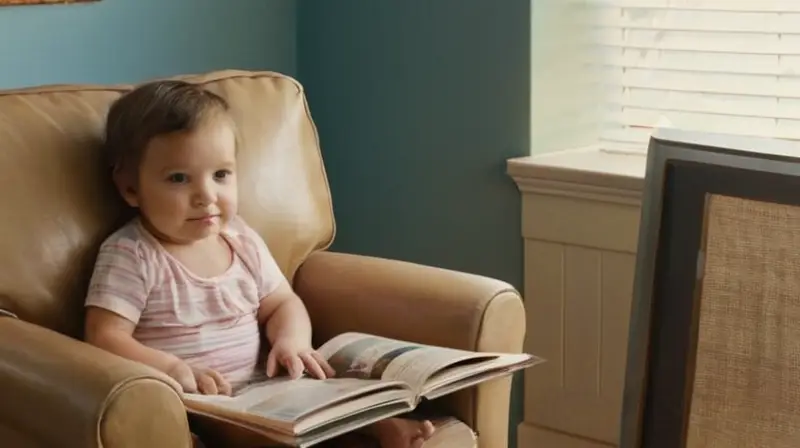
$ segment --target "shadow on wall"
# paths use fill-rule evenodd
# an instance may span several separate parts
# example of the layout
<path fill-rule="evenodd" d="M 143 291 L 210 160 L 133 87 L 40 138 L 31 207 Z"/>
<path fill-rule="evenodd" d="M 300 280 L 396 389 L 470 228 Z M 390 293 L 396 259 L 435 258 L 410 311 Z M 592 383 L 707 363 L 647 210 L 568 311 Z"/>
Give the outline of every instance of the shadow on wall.
<path fill-rule="evenodd" d="M 423 263 L 492 276 L 522 287 L 521 199 L 514 183 L 505 173 L 506 159 L 529 154 L 530 36 L 530 0 L 438 0 L 434 2 L 339 0 L 332 2 L 301 0 L 298 24 L 298 77 L 307 89 L 312 115 L 318 126 L 333 195 L 338 234 L 332 249 Z M 512 405 L 512 446 L 516 446 L 515 429 L 521 415 L 521 389 L 518 380 Z"/>

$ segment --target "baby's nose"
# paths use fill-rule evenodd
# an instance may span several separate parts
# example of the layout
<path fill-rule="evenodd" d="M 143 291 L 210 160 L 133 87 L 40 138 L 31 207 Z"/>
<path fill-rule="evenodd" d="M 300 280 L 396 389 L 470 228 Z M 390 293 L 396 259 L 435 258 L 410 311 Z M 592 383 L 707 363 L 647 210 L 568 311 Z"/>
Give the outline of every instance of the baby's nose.
<path fill-rule="evenodd" d="M 216 191 L 212 188 L 206 187 L 202 187 L 197 189 L 195 193 L 194 202 L 201 204 L 206 204 L 213 203 L 216 198 Z"/>

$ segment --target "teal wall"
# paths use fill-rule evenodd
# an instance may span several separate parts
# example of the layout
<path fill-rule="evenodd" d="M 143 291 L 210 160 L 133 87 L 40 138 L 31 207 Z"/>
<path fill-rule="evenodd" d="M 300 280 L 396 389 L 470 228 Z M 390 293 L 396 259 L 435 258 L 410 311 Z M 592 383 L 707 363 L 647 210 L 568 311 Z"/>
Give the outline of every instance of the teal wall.
<path fill-rule="evenodd" d="M 193 73 L 225 68 L 268 69 L 294 74 L 296 65 L 295 28 L 296 0 L 105 0 L 95 3 L 61 5 L 0 7 L 0 88 L 17 87 L 42 84 L 83 82 L 96 83 L 134 82 L 145 79 L 182 73 Z"/>
<path fill-rule="evenodd" d="M 338 229 L 335 250 L 396 258 L 488 275 L 522 286 L 521 198 L 513 182 L 505 173 L 506 159 L 529 153 L 530 37 L 530 0 L 438 0 L 425 2 L 401 0 L 300 0 L 298 27 L 298 77 L 307 90 L 311 111 L 319 130 L 324 157 L 331 184 Z M 521 390 L 517 381 L 512 408 L 512 448 L 515 444 L 515 428 L 521 416 Z"/>

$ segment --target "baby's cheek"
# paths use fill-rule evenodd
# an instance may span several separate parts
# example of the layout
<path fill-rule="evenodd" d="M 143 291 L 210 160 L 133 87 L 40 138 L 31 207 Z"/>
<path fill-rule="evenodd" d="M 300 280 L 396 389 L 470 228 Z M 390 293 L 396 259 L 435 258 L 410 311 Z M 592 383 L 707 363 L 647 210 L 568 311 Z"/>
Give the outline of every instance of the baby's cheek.
<path fill-rule="evenodd" d="M 151 199 L 144 200 L 145 211 L 151 215 L 151 220 L 155 221 L 157 220 L 162 222 L 166 225 L 177 220 L 183 220 L 189 207 L 188 198 L 184 198 L 173 192 L 165 192 L 165 195 L 157 195 Z"/>
<path fill-rule="evenodd" d="M 219 199 L 217 204 L 221 212 L 228 220 L 232 219 L 236 216 L 237 212 L 237 203 L 235 198 L 230 198 L 224 197 Z"/>

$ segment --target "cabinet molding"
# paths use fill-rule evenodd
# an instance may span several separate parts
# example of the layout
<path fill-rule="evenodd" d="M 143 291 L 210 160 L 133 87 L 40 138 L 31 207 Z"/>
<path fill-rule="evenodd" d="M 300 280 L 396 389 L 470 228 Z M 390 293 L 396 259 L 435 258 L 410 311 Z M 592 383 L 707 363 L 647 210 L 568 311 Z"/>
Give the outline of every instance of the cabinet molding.
<path fill-rule="evenodd" d="M 524 290 L 527 326 L 525 349 L 546 359 L 546 363 L 525 373 L 524 421 L 518 428 L 519 448 L 527 448 L 531 446 L 589 448 L 613 446 L 617 444 L 622 401 L 629 319 L 644 170 L 644 157 L 637 155 L 623 161 L 614 155 L 608 155 L 609 169 L 603 170 L 602 164 L 589 171 L 582 166 L 587 159 L 602 160 L 605 154 L 572 152 L 553 156 L 524 158 L 509 161 L 508 171 L 517 184 L 522 196 L 522 234 L 524 241 Z"/>

